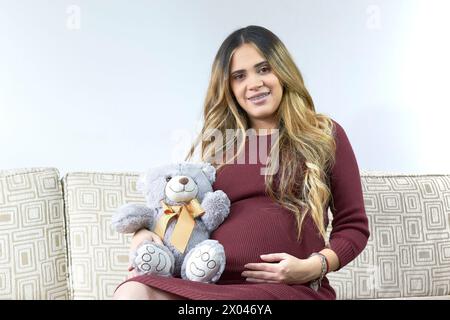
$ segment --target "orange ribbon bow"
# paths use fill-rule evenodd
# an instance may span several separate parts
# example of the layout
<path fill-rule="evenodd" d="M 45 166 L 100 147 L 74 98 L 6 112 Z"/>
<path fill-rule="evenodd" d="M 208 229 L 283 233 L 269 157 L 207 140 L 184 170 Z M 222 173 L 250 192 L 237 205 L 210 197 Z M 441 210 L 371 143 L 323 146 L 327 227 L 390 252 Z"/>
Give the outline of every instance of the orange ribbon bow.
<path fill-rule="evenodd" d="M 158 221 L 154 231 L 163 240 L 169 221 L 173 218 L 178 218 L 170 240 L 171 244 L 179 251 L 183 254 L 185 250 L 190 237 L 195 226 L 195 218 L 196 218 L 204 214 L 204 211 L 197 199 L 192 199 L 189 203 L 181 206 L 171 206 L 162 201 L 161 203 L 164 213 Z"/>

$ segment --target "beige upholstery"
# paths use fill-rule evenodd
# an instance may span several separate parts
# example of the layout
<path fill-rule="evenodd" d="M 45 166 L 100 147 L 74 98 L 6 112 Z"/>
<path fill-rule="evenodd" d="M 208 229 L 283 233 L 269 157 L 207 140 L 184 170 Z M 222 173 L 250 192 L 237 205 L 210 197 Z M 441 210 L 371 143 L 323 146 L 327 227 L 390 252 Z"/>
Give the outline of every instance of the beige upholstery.
<path fill-rule="evenodd" d="M 64 299 L 68 298 L 67 282 L 66 243 L 64 231 L 64 211 L 63 196 L 58 171 L 54 169 L 35 168 L 19 170 L 0 172 L 0 299 Z"/>
<path fill-rule="evenodd" d="M 122 204 L 128 202 L 143 203 L 144 197 L 136 191 L 137 174 L 78 173 L 69 173 L 64 177 L 63 182 L 66 207 L 67 235 L 69 252 L 70 290 L 72 299 L 104 299 L 111 298 L 117 285 L 125 279 L 128 260 L 128 252 L 130 236 L 125 236 L 114 231 L 111 226 L 111 217 L 114 210 Z"/>
<path fill-rule="evenodd" d="M 361 175 L 365 206 L 371 232 L 367 246 L 360 256 L 340 271 L 328 276 L 340 299 L 402 298 L 409 297 L 450 296 L 450 175 L 388 175 L 368 173 Z"/>
<path fill-rule="evenodd" d="M 61 179 L 56 169 L 46 168 L 0 171 L 0 299 L 110 299 L 116 286 L 125 279 L 130 237 L 116 233 L 110 226 L 111 216 L 116 207 L 124 203 L 144 203 L 144 198 L 136 189 L 137 173 L 69 173 Z M 359 257 L 341 270 L 328 275 L 339 299 L 410 299 L 425 298 L 444 299 L 450 297 L 450 175 L 412 175 L 378 174 L 367 172 L 361 174 L 366 210 L 368 215 L 371 233 L 367 247 Z"/>

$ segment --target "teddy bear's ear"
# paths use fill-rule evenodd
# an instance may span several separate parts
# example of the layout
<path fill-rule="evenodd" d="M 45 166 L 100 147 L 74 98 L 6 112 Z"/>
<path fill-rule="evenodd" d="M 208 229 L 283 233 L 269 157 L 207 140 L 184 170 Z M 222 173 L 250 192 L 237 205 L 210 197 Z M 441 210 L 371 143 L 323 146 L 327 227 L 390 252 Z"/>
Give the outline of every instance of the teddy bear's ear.
<path fill-rule="evenodd" d="M 215 180 L 216 169 L 209 163 L 202 163 L 202 168 L 201 166 L 202 171 L 208 179 L 209 180 L 211 184 L 213 184 Z"/>

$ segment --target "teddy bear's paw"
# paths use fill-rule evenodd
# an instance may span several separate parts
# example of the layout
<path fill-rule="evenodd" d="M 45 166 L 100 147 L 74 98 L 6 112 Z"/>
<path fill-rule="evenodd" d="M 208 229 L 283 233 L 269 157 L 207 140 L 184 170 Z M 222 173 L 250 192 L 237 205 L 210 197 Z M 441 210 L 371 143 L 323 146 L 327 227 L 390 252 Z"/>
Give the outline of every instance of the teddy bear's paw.
<path fill-rule="evenodd" d="M 225 266 L 225 255 L 223 246 L 217 240 L 205 240 L 192 249 L 187 255 L 184 260 L 182 268 L 182 278 L 193 281 L 211 283 L 215 282 L 220 278 Z"/>
<path fill-rule="evenodd" d="M 130 203 L 120 206 L 113 214 L 111 220 L 112 227 L 118 232 L 123 233 L 133 233 L 143 228 L 149 228 L 149 226 L 152 226 L 155 214 L 155 210 L 146 206 Z"/>
<path fill-rule="evenodd" d="M 215 209 L 219 206 L 223 206 L 228 207 L 230 206 L 230 201 L 227 195 L 221 190 L 217 190 L 215 191 L 206 193 L 203 200 L 201 205 L 206 207 L 210 207 L 214 209 Z"/>
<path fill-rule="evenodd" d="M 133 264 L 138 274 L 153 274 L 165 276 L 170 276 L 173 272 L 175 261 L 172 253 L 164 246 L 151 242 L 146 242 L 138 247 L 134 255 L 134 259 Z"/>
<path fill-rule="evenodd" d="M 200 206 L 204 209 L 205 213 L 201 218 L 209 232 L 211 232 L 217 228 L 225 219 L 228 215 L 230 210 L 230 200 L 224 192 L 220 190 L 215 191 L 206 193 L 202 202 Z"/>

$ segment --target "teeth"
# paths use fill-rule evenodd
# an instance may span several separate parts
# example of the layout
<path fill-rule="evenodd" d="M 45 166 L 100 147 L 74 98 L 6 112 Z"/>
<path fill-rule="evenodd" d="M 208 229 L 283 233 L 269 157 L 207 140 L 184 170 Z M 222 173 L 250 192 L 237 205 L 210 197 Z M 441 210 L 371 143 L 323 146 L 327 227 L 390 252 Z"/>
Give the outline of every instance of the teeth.
<path fill-rule="evenodd" d="M 250 98 L 250 100 L 257 100 L 264 97 L 268 95 L 270 93 L 265 93 L 260 95 L 259 95 L 255 97 Z"/>

